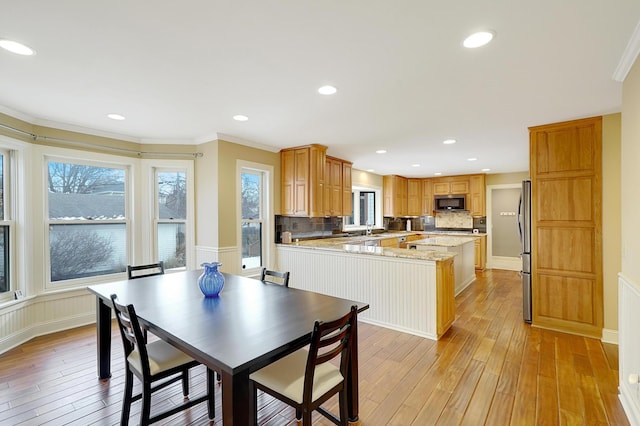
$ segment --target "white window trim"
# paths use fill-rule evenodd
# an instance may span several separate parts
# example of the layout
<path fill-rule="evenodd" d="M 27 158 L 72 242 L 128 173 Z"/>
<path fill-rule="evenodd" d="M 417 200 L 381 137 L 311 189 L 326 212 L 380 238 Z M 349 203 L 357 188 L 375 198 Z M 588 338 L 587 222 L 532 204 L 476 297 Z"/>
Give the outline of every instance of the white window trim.
<path fill-rule="evenodd" d="M 242 250 L 241 237 L 242 233 L 240 224 L 242 223 L 241 192 L 241 176 L 243 169 L 252 169 L 263 173 L 263 190 L 267 192 L 266 197 L 263 191 L 262 197 L 264 203 L 262 211 L 264 219 L 263 222 L 263 231 L 264 235 L 262 261 L 264 267 L 273 268 L 271 261 L 274 257 L 275 244 L 273 220 L 274 216 L 274 167 L 269 165 L 241 160 L 237 160 L 236 165 L 236 215 L 237 219 L 236 226 L 237 230 L 238 254 L 237 258 L 238 266 L 237 270 L 244 276 L 251 276 L 256 274 L 256 270 L 242 270 Z"/>
<path fill-rule="evenodd" d="M 132 247 L 132 254 L 129 258 L 132 264 L 143 264 L 154 263 L 158 257 L 157 248 L 156 228 L 158 223 L 157 202 L 156 171 L 165 172 L 177 171 L 186 173 L 187 185 L 187 213 L 185 222 L 185 242 L 186 270 L 193 270 L 199 267 L 195 262 L 195 217 L 194 209 L 195 203 L 194 160 L 141 160 L 141 168 L 143 176 L 140 182 L 145 182 L 148 186 L 147 195 L 141 205 L 137 206 L 141 211 L 140 218 L 148 218 L 135 225 L 135 229 L 140 229 L 141 233 L 134 240 L 142 242 Z M 177 268 L 173 271 L 182 270 Z M 141 196 L 134 199 L 141 199 Z M 147 236 L 146 242 L 144 236 Z"/>
<path fill-rule="evenodd" d="M 44 276 L 45 282 L 44 288 L 45 292 L 79 287 L 113 280 L 125 277 L 126 272 L 119 274 L 113 274 L 54 282 L 51 282 L 49 224 L 61 222 L 48 220 L 48 196 L 47 192 L 48 184 L 47 165 L 49 161 L 70 163 L 100 167 L 119 168 L 125 170 L 125 185 L 127 196 L 125 200 L 125 219 L 121 221 L 100 221 L 100 223 L 124 223 L 126 228 L 127 253 L 126 258 L 131 259 L 133 214 L 134 210 L 132 203 L 135 192 L 132 187 L 135 180 L 132 176 L 136 169 L 135 162 L 140 160 L 126 161 L 130 158 L 103 154 L 92 153 L 90 160 L 82 156 L 83 152 L 60 148 L 47 147 L 43 151 L 41 167 L 42 175 L 42 187 L 43 207 L 42 214 L 44 226 L 43 241 Z M 65 225 L 76 223 L 87 224 L 87 221 L 64 221 Z"/>
<path fill-rule="evenodd" d="M 359 206 L 356 206 L 356 200 L 359 200 L 359 192 L 375 192 L 375 221 L 374 228 L 383 228 L 384 224 L 383 222 L 382 205 L 384 201 L 382 197 L 382 188 L 375 187 L 357 186 L 352 186 L 352 190 L 354 217 L 354 222 L 359 216 Z M 343 230 L 366 230 L 366 225 L 343 225 Z"/>

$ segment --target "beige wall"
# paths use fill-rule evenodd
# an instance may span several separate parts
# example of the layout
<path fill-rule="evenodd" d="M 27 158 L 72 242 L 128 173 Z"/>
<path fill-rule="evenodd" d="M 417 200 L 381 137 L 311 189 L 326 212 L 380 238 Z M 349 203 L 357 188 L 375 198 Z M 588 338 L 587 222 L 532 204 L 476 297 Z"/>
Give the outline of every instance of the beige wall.
<path fill-rule="evenodd" d="M 640 181 L 640 59 L 637 60 L 624 81 L 623 88 L 621 167 L 621 222 L 622 238 L 621 251 L 622 255 L 621 270 L 627 280 L 631 283 L 640 286 L 640 199 L 638 186 Z"/>
<path fill-rule="evenodd" d="M 383 188 L 383 176 L 376 174 L 356 169 L 352 169 L 352 186 L 360 186 L 370 188 Z"/>
<path fill-rule="evenodd" d="M 603 116 L 602 130 L 603 134 L 602 167 L 602 213 L 603 257 L 603 292 L 604 314 L 604 329 L 609 330 L 618 330 L 618 284 L 617 275 L 621 269 L 621 236 L 620 213 L 620 175 L 621 121 L 621 113 Z"/>
<path fill-rule="evenodd" d="M 485 183 L 487 186 L 492 185 L 500 185 L 520 183 L 524 180 L 529 178 L 529 174 L 528 170 L 523 172 L 519 172 L 496 174 L 487 174 L 485 179 Z"/>
<path fill-rule="evenodd" d="M 220 140 L 218 144 L 218 183 L 217 187 L 218 193 L 218 212 L 216 220 L 218 224 L 218 247 L 229 247 L 238 245 L 237 238 L 238 232 L 237 215 L 237 190 L 236 173 L 237 161 L 241 160 L 273 166 L 274 170 L 274 214 L 279 214 L 280 210 L 280 154 L 233 143 Z M 197 222 L 201 220 L 208 220 L 205 218 L 198 218 Z"/>

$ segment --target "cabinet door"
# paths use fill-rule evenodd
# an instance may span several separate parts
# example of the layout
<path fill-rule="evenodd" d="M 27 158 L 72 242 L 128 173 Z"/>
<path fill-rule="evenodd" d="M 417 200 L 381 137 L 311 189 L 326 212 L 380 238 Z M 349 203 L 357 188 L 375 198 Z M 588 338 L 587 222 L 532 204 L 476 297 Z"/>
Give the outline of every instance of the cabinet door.
<path fill-rule="evenodd" d="M 467 200 L 469 204 L 468 209 L 473 216 L 486 216 L 485 197 L 486 186 L 485 183 L 485 175 L 475 175 L 470 177 L 470 191 L 469 196 Z"/>
<path fill-rule="evenodd" d="M 295 211 L 294 198 L 295 200 L 295 166 L 294 151 L 291 150 L 281 151 L 281 186 L 282 190 L 281 197 L 281 209 L 283 215 L 293 215 Z"/>
<path fill-rule="evenodd" d="M 469 181 L 467 180 L 462 180 L 460 181 L 454 181 L 450 183 L 450 193 L 453 194 L 465 194 L 469 193 Z"/>
<path fill-rule="evenodd" d="M 602 117 L 591 118 L 530 128 L 530 170 L 532 181 L 532 320 L 535 326 L 600 338 L 602 333 L 603 321 L 602 211 Z"/>
<path fill-rule="evenodd" d="M 434 210 L 433 205 L 434 198 L 433 187 L 433 183 L 431 179 L 422 179 L 422 192 L 423 190 L 422 199 L 422 215 L 430 216 L 434 214 L 433 211 Z"/>
<path fill-rule="evenodd" d="M 407 178 L 396 176 L 396 212 L 396 216 L 408 216 L 407 201 Z"/>
<path fill-rule="evenodd" d="M 410 216 L 420 216 L 422 213 L 422 179 L 407 179 L 407 214 Z"/>
<path fill-rule="evenodd" d="M 294 152 L 295 164 L 294 176 L 294 215 L 308 216 L 309 212 L 308 208 L 309 204 L 309 150 L 305 148 L 301 149 L 296 149 Z"/>
<path fill-rule="evenodd" d="M 433 194 L 436 195 L 446 195 L 451 194 L 451 190 L 450 183 L 446 182 L 437 181 L 433 183 Z"/>
<path fill-rule="evenodd" d="M 446 261 L 438 261 L 436 264 L 436 287 L 437 333 L 438 337 L 442 336 L 449 328 L 455 319 L 455 297 L 454 293 L 455 285 L 454 269 L 453 258 Z"/>
<path fill-rule="evenodd" d="M 352 164 L 349 162 L 342 162 L 342 216 L 351 216 L 353 207 L 352 184 Z"/>

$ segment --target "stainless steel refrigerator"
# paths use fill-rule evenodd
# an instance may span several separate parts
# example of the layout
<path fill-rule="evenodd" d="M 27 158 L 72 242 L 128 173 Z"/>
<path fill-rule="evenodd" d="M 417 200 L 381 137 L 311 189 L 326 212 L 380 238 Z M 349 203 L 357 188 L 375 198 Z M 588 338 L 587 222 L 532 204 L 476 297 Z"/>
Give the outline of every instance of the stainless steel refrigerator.
<path fill-rule="evenodd" d="M 522 261 L 522 269 L 521 273 L 523 290 L 523 317 L 525 322 L 531 323 L 532 319 L 531 277 L 531 180 L 524 180 L 522 183 L 522 188 L 518 210 L 518 229 L 522 247 L 521 257 Z"/>

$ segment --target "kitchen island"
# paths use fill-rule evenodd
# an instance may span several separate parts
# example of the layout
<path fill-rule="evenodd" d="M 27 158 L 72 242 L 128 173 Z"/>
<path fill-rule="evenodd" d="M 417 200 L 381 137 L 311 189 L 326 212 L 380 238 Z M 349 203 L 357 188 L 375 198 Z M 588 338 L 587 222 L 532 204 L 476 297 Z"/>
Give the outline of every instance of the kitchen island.
<path fill-rule="evenodd" d="M 448 329 L 455 319 L 455 296 L 454 253 L 432 250 L 412 250 L 366 245 L 362 238 L 353 237 L 303 241 L 296 244 L 277 244 L 278 269 L 290 272 L 289 286 L 334 296 L 366 301 L 371 308 L 359 315 L 359 320 L 432 339 L 439 339 Z"/>
<path fill-rule="evenodd" d="M 410 249 L 416 249 L 420 251 L 434 251 L 455 253 L 454 265 L 455 275 L 455 294 L 456 296 L 471 284 L 476 279 L 475 270 L 475 238 L 467 237 L 438 236 L 410 242 L 406 245 Z"/>

